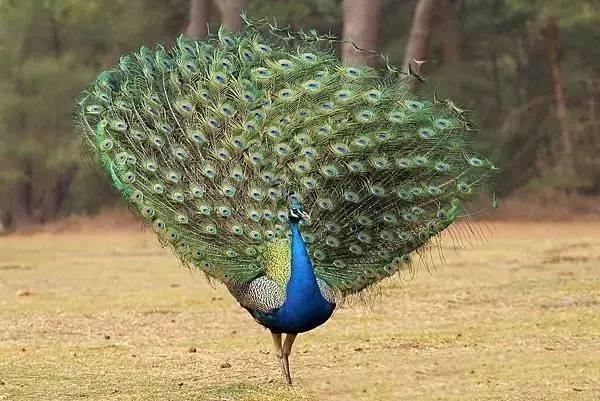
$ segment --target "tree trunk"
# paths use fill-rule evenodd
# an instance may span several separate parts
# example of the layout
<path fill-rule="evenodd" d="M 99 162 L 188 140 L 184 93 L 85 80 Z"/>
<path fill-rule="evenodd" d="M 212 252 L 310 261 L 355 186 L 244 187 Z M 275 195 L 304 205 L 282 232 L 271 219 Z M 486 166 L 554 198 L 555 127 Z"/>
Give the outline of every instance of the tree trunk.
<path fill-rule="evenodd" d="M 429 55 L 429 47 L 432 30 L 432 26 L 436 15 L 437 8 L 440 7 L 440 0 L 419 0 L 416 7 L 413 19 L 410 35 L 405 52 L 404 65 L 407 66 L 414 60 L 418 61 L 425 60 Z M 419 63 L 416 63 L 416 73 L 420 72 Z"/>
<path fill-rule="evenodd" d="M 593 78 L 589 78 L 587 81 L 587 85 L 589 93 L 588 103 L 589 117 L 591 122 L 592 128 L 592 136 L 593 138 L 592 143 L 595 143 L 600 140 L 599 133 L 600 131 L 598 121 L 596 114 L 596 104 L 595 100 L 596 92 L 596 87 L 595 82 Z"/>
<path fill-rule="evenodd" d="M 515 77 L 513 81 L 513 85 L 515 101 L 514 103 L 518 105 L 522 104 L 524 101 L 524 94 L 523 92 L 527 91 L 528 87 L 527 85 L 523 85 L 522 81 L 525 76 L 525 70 L 524 65 L 523 54 L 526 54 L 526 47 L 524 43 L 524 39 L 520 34 L 516 42 L 515 52 L 514 56 L 516 72 Z"/>
<path fill-rule="evenodd" d="M 498 64 L 498 59 L 496 50 L 492 48 L 490 54 L 490 58 L 492 66 L 492 73 L 494 84 L 494 97 L 499 114 L 502 114 L 503 110 L 502 89 L 500 75 L 500 70 Z"/>
<path fill-rule="evenodd" d="M 190 5 L 189 22 L 185 30 L 185 34 L 190 37 L 205 37 L 208 32 L 208 24 L 210 12 L 210 0 L 190 0 Z"/>
<path fill-rule="evenodd" d="M 564 94 L 560 68 L 558 61 L 558 32 L 555 17 L 548 17 L 544 32 L 547 52 L 549 60 L 551 76 L 553 83 L 554 94 L 556 105 L 556 114 L 559 121 L 561 132 L 563 162 L 568 174 L 573 173 L 573 144 L 568 122 L 567 108 Z"/>
<path fill-rule="evenodd" d="M 40 222 L 45 223 L 54 220 L 57 216 L 61 206 L 67 195 L 71 184 L 78 170 L 77 165 L 71 165 L 56 177 L 53 184 L 46 192 L 41 202 L 40 211 Z"/>
<path fill-rule="evenodd" d="M 7 187 L 8 191 L 1 201 L 6 201 L 6 210 L 3 210 L 3 221 L 4 229 L 10 231 L 16 230 L 31 224 L 33 204 L 33 186 L 32 182 L 33 174 L 33 164 L 31 159 L 26 155 L 21 155 L 7 160 L 18 173 L 18 175 Z M 22 75 L 22 67 L 25 63 L 32 49 L 32 38 L 30 32 L 30 28 L 35 22 L 35 18 L 31 18 L 28 24 L 23 31 L 20 40 L 19 47 L 12 80 L 15 93 L 22 94 L 25 89 L 25 80 Z M 27 121 L 25 111 L 20 108 L 11 119 L 8 129 L 17 137 L 27 130 Z"/>
<path fill-rule="evenodd" d="M 365 50 L 364 52 L 356 51 L 354 47 L 351 43 L 344 43 L 342 46 L 342 59 L 347 62 L 352 63 L 364 63 L 372 65 L 376 64 L 378 60 L 370 51 L 377 51 L 378 47 L 381 6 L 380 0 L 344 0 L 343 5 L 343 39 L 350 40 L 359 48 Z"/>
<path fill-rule="evenodd" d="M 241 21 L 240 14 L 247 8 L 248 0 L 220 0 L 218 3 L 220 8 L 221 14 L 221 23 L 231 31 L 237 31 L 241 29 Z"/>
<path fill-rule="evenodd" d="M 455 66 L 460 62 L 461 52 L 461 16 L 463 5 L 462 0 L 442 0 L 443 6 L 438 9 L 442 12 L 437 16 L 440 18 L 442 27 L 442 35 L 441 40 L 443 59 L 444 63 Z"/>
<path fill-rule="evenodd" d="M 4 225 L 6 230 L 13 231 L 25 227 L 31 223 L 32 211 L 32 164 L 30 160 L 26 159 L 21 162 L 20 167 L 22 174 L 13 184 L 9 186 L 9 190 L 7 200 L 8 207 L 4 214 Z"/>

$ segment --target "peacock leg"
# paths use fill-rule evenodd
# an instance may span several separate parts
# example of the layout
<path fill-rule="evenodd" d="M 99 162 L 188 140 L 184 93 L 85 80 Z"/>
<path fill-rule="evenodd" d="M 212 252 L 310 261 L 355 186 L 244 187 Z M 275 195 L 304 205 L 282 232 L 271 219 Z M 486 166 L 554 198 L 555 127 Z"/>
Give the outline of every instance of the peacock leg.
<path fill-rule="evenodd" d="M 291 385 L 292 383 L 290 372 L 289 363 L 289 355 L 291 354 L 291 350 L 297 334 L 287 334 L 283 346 L 283 360 L 284 372 L 288 384 Z"/>
<path fill-rule="evenodd" d="M 276 352 L 276 355 L 279 360 L 281 364 L 282 370 L 285 376 L 285 368 L 283 364 L 283 357 L 282 338 L 282 334 L 280 333 L 273 333 L 272 331 L 272 337 Z"/>

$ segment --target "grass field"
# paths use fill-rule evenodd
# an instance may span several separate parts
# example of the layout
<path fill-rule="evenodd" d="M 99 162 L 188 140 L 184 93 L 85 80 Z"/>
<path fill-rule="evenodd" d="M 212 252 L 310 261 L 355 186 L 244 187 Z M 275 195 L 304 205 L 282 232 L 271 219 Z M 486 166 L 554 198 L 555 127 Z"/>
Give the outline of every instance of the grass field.
<path fill-rule="evenodd" d="M 298 338 L 291 361 L 295 385 L 290 388 L 284 384 L 268 332 L 256 325 L 222 287 L 211 288 L 201 276 L 178 266 L 176 260 L 159 247 L 151 234 L 128 230 L 33 234 L 0 238 L 0 400 L 450 400 L 600 400 L 600 223 L 492 223 L 486 243 L 457 254 L 446 244 L 446 262 L 430 274 L 423 269 L 409 282 L 385 285 L 372 304 L 340 308 L 326 325 Z"/>

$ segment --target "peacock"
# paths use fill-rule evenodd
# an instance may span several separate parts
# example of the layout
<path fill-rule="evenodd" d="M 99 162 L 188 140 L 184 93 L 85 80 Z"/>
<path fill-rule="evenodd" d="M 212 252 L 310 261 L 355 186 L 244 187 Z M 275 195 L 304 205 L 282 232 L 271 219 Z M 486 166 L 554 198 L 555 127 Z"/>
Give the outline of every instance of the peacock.
<path fill-rule="evenodd" d="M 201 41 L 180 35 L 171 49 L 142 47 L 135 53 L 122 56 L 115 68 L 100 73 L 76 102 L 75 122 L 88 152 L 132 210 L 183 263 L 222 283 L 251 317 L 270 331 L 287 384 L 291 384 L 289 358 L 296 336 L 320 326 L 330 318 L 339 302 L 411 267 L 413 256 L 420 255 L 432 239 L 467 212 L 467 203 L 474 194 L 488 191 L 493 164 L 473 149 L 475 130 L 466 112 L 449 100 L 416 98 L 412 89 L 414 74 L 390 66 L 382 56 L 384 68 L 345 64 L 336 57 L 335 47 L 341 40 L 312 31 L 295 31 L 265 19 L 253 20 L 242 14 L 244 28 L 236 33 L 221 27 Z"/>

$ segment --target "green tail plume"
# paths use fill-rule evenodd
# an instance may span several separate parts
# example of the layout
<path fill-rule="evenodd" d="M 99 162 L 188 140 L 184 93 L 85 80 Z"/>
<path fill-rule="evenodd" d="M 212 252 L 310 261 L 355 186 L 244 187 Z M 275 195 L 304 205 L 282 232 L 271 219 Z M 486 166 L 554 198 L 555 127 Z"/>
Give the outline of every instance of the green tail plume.
<path fill-rule="evenodd" d="M 333 53 L 333 38 L 286 30 L 264 22 L 247 21 L 246 27 L 238 34 L 222 29 L 200 42 L 181 36 L 173 49 L 142 47 L 137 53 L 123 56 L 115 68 L 101 73 L 79 99 L 75 119 L 93 155 L 133 209 L 184 262 L 225 283 L 245 283 L 265 273 L 263 254 L 269 242 L 288 237 L 287 208 L 290 202 L 300 202 L 311 218 L 301 226 L 317 275 L 342 295 L 355 293 L 397 272 L 410 256 L 459 217 L 463 203 L 484 187 L 493 164 L 472 150 L 473 132 L 464 112 L 449 102 L 414 99 L 404 76 L 390 67 L 383 71 L 340 63 Z"/>

